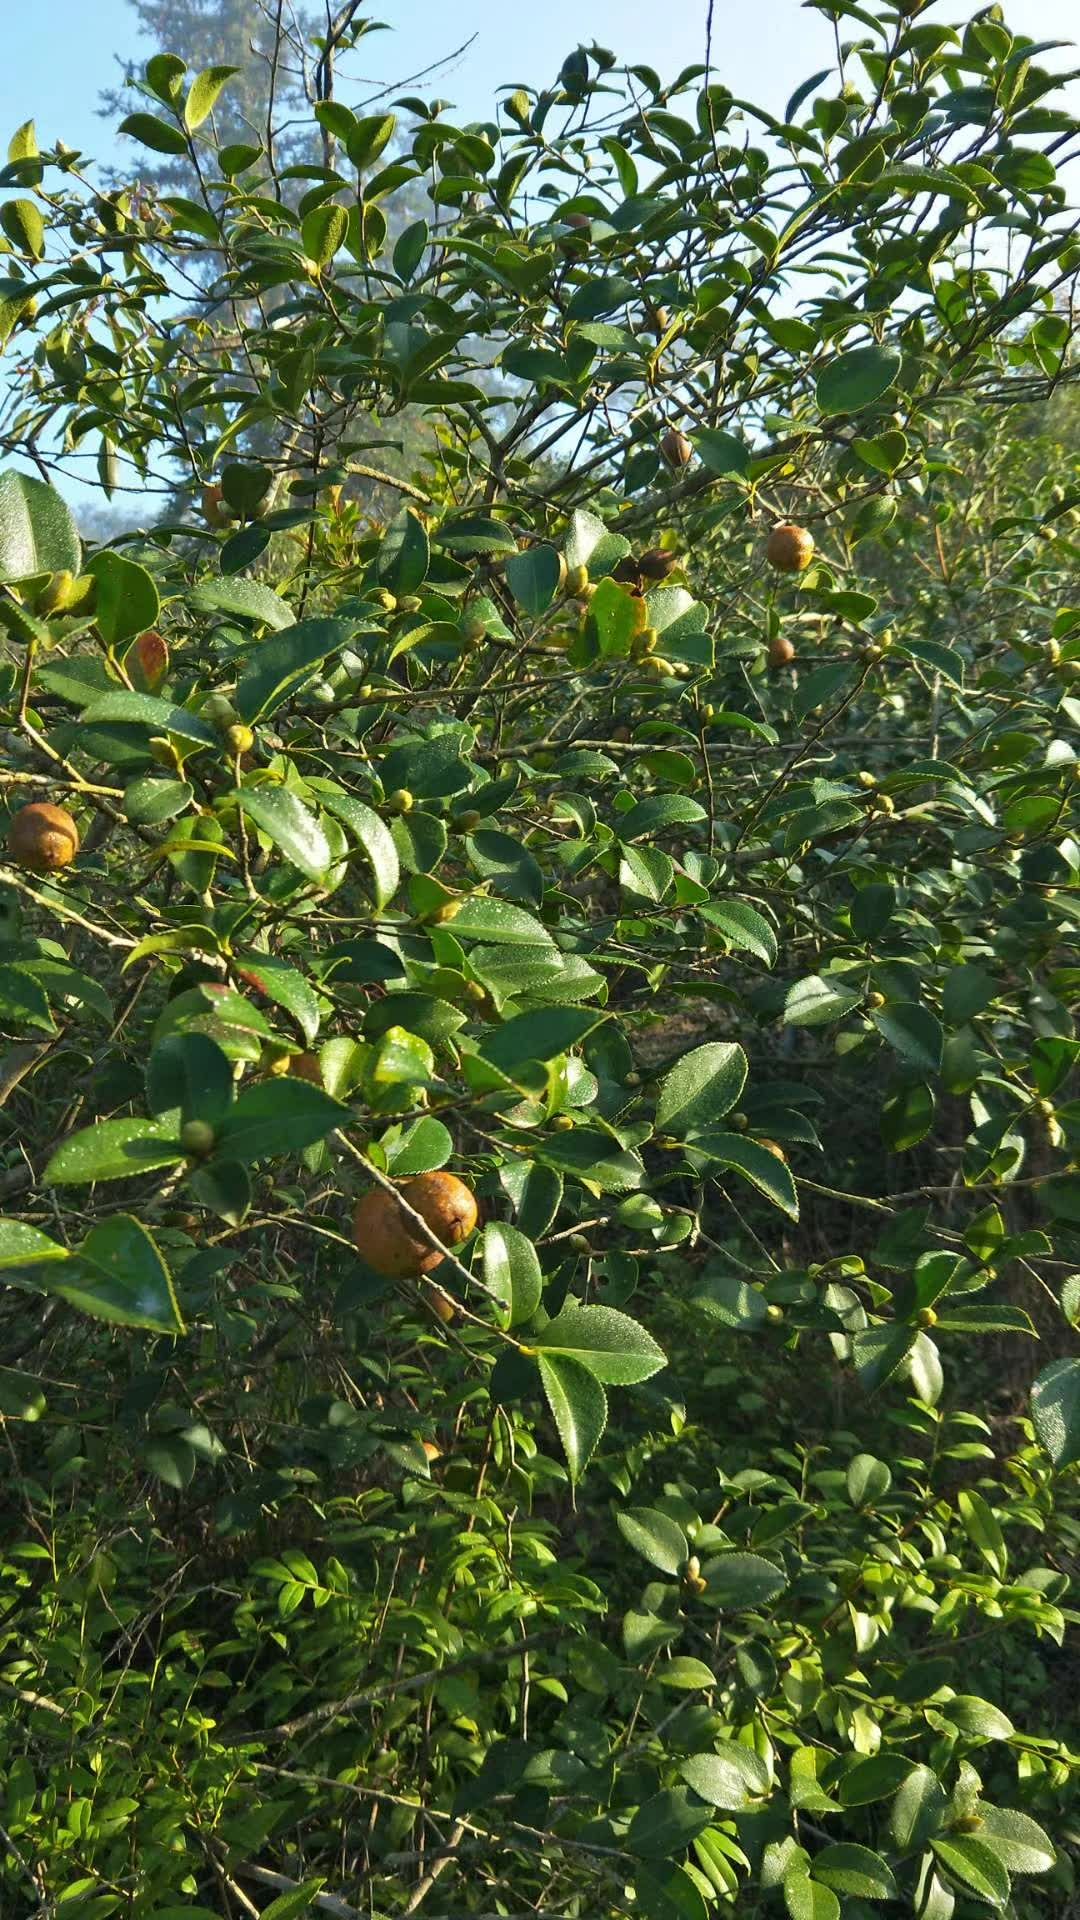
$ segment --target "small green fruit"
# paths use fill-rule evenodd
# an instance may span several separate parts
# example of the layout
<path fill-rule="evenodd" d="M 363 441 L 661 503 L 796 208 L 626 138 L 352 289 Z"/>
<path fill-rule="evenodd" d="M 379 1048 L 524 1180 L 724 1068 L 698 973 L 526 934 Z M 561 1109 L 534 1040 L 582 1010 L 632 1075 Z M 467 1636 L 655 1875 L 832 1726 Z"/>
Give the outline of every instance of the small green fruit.
<path fill-rule="evenodd" d="M 400 788 L 389 793 L 386 802 L 387 811 L 397 814 L 405 814 L 412 810 L 415 804 L 413 794 L 408 789 Z"/>
<path fill-rule="evenodd" d="M 206 1121 L 194 1119 L 183 1124 L 180 1134 L 180 1143 L 185 1153 L 194 1158 L 205 1158 L 213 1151 L 216 1141 L 215 1129 Z"/>

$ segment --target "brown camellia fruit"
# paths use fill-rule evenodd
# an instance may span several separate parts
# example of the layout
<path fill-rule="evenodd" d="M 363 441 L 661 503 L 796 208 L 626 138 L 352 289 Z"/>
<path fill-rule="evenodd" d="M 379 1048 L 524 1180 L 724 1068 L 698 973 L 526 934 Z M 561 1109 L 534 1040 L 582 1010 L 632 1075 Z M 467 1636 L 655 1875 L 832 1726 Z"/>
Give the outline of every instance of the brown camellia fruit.
<path fill-rule="evenodd" d="M 15 864 L 34 873 L 49 873 L 71 864 L 78 853 L 80 841 L 76 822 L 66 810 L 47 802 L 32 802 L 20 809 L 11 820 L 8 836 L 8 853 Z"/>
<path fill-rule="evenodd" d="M 652 548 L 641 554 L 638 564 L 638 569 L 643 578 L 652 581 L 664 580 L 678 564 L 678 557 L 675 553 L 662 548 Z"/>
<path fill-rule="evenodd" d="M 442 1255 L 418 1236 L 412 1222 L 384 1188 L 374 1188 L 360 1198 L 353 1219 L 353 1241 L 367 1265 L 387 1278 L 417 1277 L 439 1265 Z M 400 1184 L 401 1197 L 421 1215 L 430 1229 L 447 1248 L 456 1247 L 472 1233 L 478 1222 L 477 1204 L 471 1189 L 457 1176 L 443 1170 L 421 1174 Z"/>
<path fill-rule="evenodd" d="M 287 1076 L 302 1079 L 322 1089 L 324 1084 L 322 1071 L 318 1055 L 308 1050 L 288 1057 L 286 1072 Z"/>
<path fill-rule="evenodd" d="M 223 490 L 219 483 L 207 482 L 201 486 L 201 505 L 203 516 L 208 526 L 215 529 L 220 529 L 230 524 L 231 517 L 224 500 Z"/>
<path fill-rule="evenodd" d="M 786 1165 L 786 1155 L 782 1147 L 774 1140 L 764 1137 L 759 1137 L 756 1143 Z"/>
<path fill-rule="evenodd" d="M 165 678 L 169 664 L 169 649 L 162 635 L 155 629 L 151 628 L 136 638 L 125 660 L 133 683 L 139 691 L 154 691 Z"/>
<path fill-rule="evenodd" d="M 795 648 L 790 638 L 782 634 L 774 637 L 768 647 L 768 660 L 770 668 L 777 669 L 788 665 L 795 659 Z"/>
<path fill-rule="evenodd" d="M 674 471 L 681 470 L 688 465 L 693 455 L 693 449 L 689 440 L 678 430 L 672 427 L 665 432 L 660 441 L 660 452 L 667 465 Z"/>
<path fill-rule="evenodd" d="M 766 546 L 766 559 L 774 569 L 789 573 L 803 572 L 811 563 L 815 550 L 813 538 L 809 531 L 793 523 L 782 522 L 775 524 L 769 535 Z"/>

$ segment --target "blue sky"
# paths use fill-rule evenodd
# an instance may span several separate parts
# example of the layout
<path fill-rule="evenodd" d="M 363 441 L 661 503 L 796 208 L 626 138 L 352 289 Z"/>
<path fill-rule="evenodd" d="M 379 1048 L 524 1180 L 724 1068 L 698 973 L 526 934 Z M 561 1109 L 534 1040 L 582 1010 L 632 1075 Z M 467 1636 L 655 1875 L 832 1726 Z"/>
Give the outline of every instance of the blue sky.
<path fill-rule="evenodd" d="M 496 0 L 457 0 L 452 10 L 441 0 L 383 0 L 372 8 L 394 31 L 369 37 L 354 64 L 358 74 L 379 84 L 397 82 L 476 35 L 465 53 L 420 90 L 453 99 L 465 118 L 488 117 L 498 88 L 525 82 L 540 84 L 553 77 L 566 53 L 581 39 L 609 45 L 623 58 L 653 64 L 666 78 L 703 56 L 705 0 L 534 0 L 534 4 Z M 35 117 L 43 145 L 58 137 L 100 157 L 114 158 L 119 150 L 96 113 L 99 91 L 117 81 L 117 55 L 145 56 L 160 49 L 139 40 L 127 0 L 38 0 L 38 4 L 5 8 L 3 59 L 0 63 L 0 141 L 4 146 L 17 124 Z M 791 0 L 714 0 L 714 63 L 718 78 L 738 94 L 778 110 L 797 85 L 831 60 L 832 31 L 822 16 Z M 1004 0 L 1008 25 L 1040 41 L 1080 37 L 1079 0 Z M 968 17 L 977 10 L 976 0 L 940 0 L 931 17 L 949 20 Z M 1048 56 L 1048 63 L 1067 67 L 1080 62 L 1065 53 Z"/>

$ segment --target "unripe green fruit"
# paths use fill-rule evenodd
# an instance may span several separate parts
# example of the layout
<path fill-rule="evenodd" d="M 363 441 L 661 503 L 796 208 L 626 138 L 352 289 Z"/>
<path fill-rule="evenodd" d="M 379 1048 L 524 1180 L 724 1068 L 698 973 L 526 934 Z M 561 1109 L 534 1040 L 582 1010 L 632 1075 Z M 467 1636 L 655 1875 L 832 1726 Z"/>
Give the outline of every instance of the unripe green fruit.
<path fill-rule="evenodd" d="M 568 596 L 575 597 L 581 596 L 590 583 L 588 569 L 583 564 L 567 569 L 565 581 L 565 591 Z"/>
<path fill-rule="evenodd" d="M 590 1250 L 590 1244 L 587 1237 L 584 1234 L 576 1233 L 570 1236 L 570 1245 L 573 1250 L 580 1253 L 588 1253 Z"/>
<path fill-rule="evenodd" d="M 408 595 L 399 598 L 397 603 L 398 611 L 406 613 L 413 613 L 419 611 L 422 605 L 422 599 L 416 595 Z"/>
<path fill-rule="evenodd" d="M 570 1115 L 565 1113 L 559 1113 L 554 1116 L 551 1124 L 555 1130 L 565 1131 L 573 1128 L 574 1123 Z"/>
<path fill-rule="evenodd" d="M 186 1154 L 196 1158 L 205 1158 L 213 1151 L 216 1141 L 215 1129 L 206 1121 L 194 1119 L 183 1124 L 180 1134 L 180 1143 Z"/>
<path fill-rule="evenodd" d="M 389 613 L 396 610 L 398 606 L 398 598 L 387 588 L 378 588 L 370 596 L 373 603 Z"/>
<path fill-rule="evenodd" d="M 769 1322 L 777 1324 L 784 1320 L 784 1311 L 782 1307 L 775 1303 L 770 1303 L 766 1310 L 766 1317 Z"/>
<path fill-rule="evenodd" d="M 485 638 L 487 634 L 487 627 L 485 621 L 477 615 L 472 615 L 463 623 L 462 630 L 463 638 L 468 645 L 473 646 L 480 644 Z"/>
<path fill-rule="evenodd" d="M 393 791 L 387 796 L 386 807 L 388 811 L 398 814 L 405 814 L 412 810 L 414 804 L 414 795 L 407 789 L 401 788 Z"/>
<path fill-rule="evenodd" d="M 877 991 L 871 991 L 866 995 L 865 1004 L 869 1009 L 876 1010 L 882 1007 L 887 1003 L 884 995 Z"/>
<path fill-rule="evenodd" d="M 733 1131 L 741 1133 L 747 1131 L 749 1124 L 747 1114 L 738 1111 L 728 1116 L 727 1125 Z"/>
<path fill-rule="evenodd" d="M 480 823 L 483 816 L 477 809 L 467 809 L 454 817 L 453 825 L 456 830 L 463 832 L 472 832 Z"/>
<path fill-rule="evenodd" d="M 915 1317 L 916 1325 L 923 1330 L 929 1330 L 937 1324 L 938 1317 L 935 1310 L 931 1307 L 926 1307 L 919 1310 Z"/>
<path fill-rule="evenodd" d="M 254 747 L 255 737 L 253 730 L 244 723 L 236 723 L 229 726 L 225 732 L 225 740 L 231 752 L 238 756 L 248 753 Z"/>
<path fill-rule="evenodd" d="M 861 787 L 868 790 L 872 788 L 876 785 L 876 777 L 873 773 L 864 770 L 859 772 L 857 776 L 858 782 Z"/>

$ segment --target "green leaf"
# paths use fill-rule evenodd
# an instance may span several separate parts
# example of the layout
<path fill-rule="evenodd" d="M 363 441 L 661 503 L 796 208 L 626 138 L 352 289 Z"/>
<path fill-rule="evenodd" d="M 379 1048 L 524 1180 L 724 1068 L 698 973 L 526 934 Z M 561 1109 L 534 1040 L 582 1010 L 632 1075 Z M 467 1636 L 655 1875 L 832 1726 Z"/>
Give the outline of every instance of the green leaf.
<path fill-rule="evenodd" d="M 708 1808 L 684 1786 L 660 1791 L 638 1807 L 625 1836 L 624 1846 L 631 1853 L 644 1858 L 666 1857 L 684 1848 L 710 1824 L 711 1816 Z"/>
<path fill-rule="evenodd" d="M 350 219 L 345 208 L 333 202 L 325 202 L 309 211 L 301 223 L 301 242 L 306 256 L 320 269 L 328 267 L 345 242 Z"/>
<path fill-rule="evenodd" d="M 325 833 L 315 816 L 295 794 L 283 788 L 243 787 L 234 790 L 230 797 L 259 830 L 263 832 L 307 879 L 317 883 L 324 878 L 332 860 L 331 849 Z"/>
<path fill-rule="evenodd" d="M 368 862 L 372 877 L 372 898 L 377 909 L 386 906 L 396 893 L 400 880 L 400 869 L 398 851 L 392 833 L 378 815 L 364 803 L 328 787 L 318 795 L 326 810 L 336 816 L 355 837 Z"/>
<path fill-rule="evenodd" d="M 605 1384 L 633 1384 L 646 1380 L 666 1364 L 664 1353 L 646 1330 L 628 1316 L 612 1308 L 569 1304 L 535 1336 L 533 1346 L 547 1355 L 557 1352 L 574 1359 Z"/>
<path fill-rule="evenodd" d="M 993 1906 L 1003 1908 L 1009 1899 L 1010 1883 L 1008 1872 L 994 1851 L 974 1835 L 956 1834 L 936 1837 L 930 1841 L 933 1852 L 950 1877 Z"/>
<path fill-rule="evenodd" d="M 244 983 L 287 1011 L 292 1016 L 309 1046 L 317 1035 L 321 1016 L 319 998 L 303 975 L 277 958 L 257 952 L 236 955 L 234 964 L 237 975 Z"/>
<path fill-rule="evenodd" d="M 701 1154 L 725 1167 L 736 1171 L 751 1182 L 769 1201 L 794 1220 L 799 1219 L 799 1200 L 794 1180 L 788 1165 L 768 1148 L 747 1135 L 730 1133 L 722 1130 L 695 1132 L 688 1143 L 695 1155 Z"/>
<path fill-rule="evenodd" d="M 768 1303 L 761 1291 L 730 1275 L 712 1274 L 692 1296 L 692 1304 L 722 1324 L 735 1329 L 746 1330 L 762 1326 L 767 1321 Z"/>
<path fill-rule="evenodd" d="M 734 1741 L 725 1741 L 716 1751 L 696 1754 L 682 1762 L 679 1769 L 682 1779 L 707 1803 L 722 1810 L 740 1811 L 769 1793 L 771 1783 L 767 1766 L 755 1751 Z"/>
<path fill-rule="evenodd" d="M 47 997 L 38 979 L 23 966 L 0 964 L 0 1026 L 17 1035 L 27 1028 L 34 1028 L 51 1033 L 55 1031 L 55 1023 L 51 1014 Z"/>
<path fill-rule="evenodd" d="M 365 172 L 384 149 L 392 137 L 396 126 L 396 116 L 392 114 L 376 115 L 358 119 L 346 142 L 346 152 L 351 163 L 359 173 Z"/>
<path fill-rule="evenodd" d="M 657 1132 L 683 1135 L 693 1129 L 700 1129 L 723 1117 L 736 1105 L 745 1084 L 748 1068 L 746 1056 L 742 1048 L 735 1042 L 712 1042 L 692 1050 L 674 1064 L 659 1083 L 656 1116 Z"/>
<path fill-rule="evenodd" d="M 577 1045 L 598 1025 L 602 1015 L 577 1007 L 552 1007 L 518 1015 L 506 1022 L 487 1037 L 480 1048 L 481 1057 L 497 1067 L 510 1078 L 528 1061 L 548 1062 Z"/>
<path fill-rule="evenodd" d="M 903 1322 L 865 1328 L 855 1334 L 852 1340 L 852 1355 L 861 1383 L 867 1392 L 874 1392 L 897 1374 L 908 1359 L 916 1342 L 916 1330 Z"/>
<path fill-rule="evenodd" d="M 537 1355 L 541 1380 L 565 1452 L 571 1481 L 577 1483 L 603 1435 L 607 1419 L 607 1401 L 604 1389 L 595 1374 L 568 1354 L 542 1353 Z"/>
<path fill-rule="evenodd" d="M 872 1013 L 871 1017 L 878 1030 L 905 1062 L 921 1072 L 937 1073 L 941 1069 L 944 1038 L 942 1027 L 935 1015 L 917 1003 L 894 1003 Z"/>
<path fill-rule="evenodd" d="M 788 1584 L 785 1574 L 760 1555 L 732 1550 L 706 1562 L 702 1572 L 707 1584 L 706 1597 L 717 1606 L 734 1610 L 742 1610 L 762 1605 L 782 1591 Z"/>
<path fill-rule="evenodd" d="M 796 1872 L 785 1875 L 783 1883 L 784 1898 L 790 1920 L 840 1920 L 840 1906 L 835 1894 L 827 1887 L 811 1880 L 807 1872 Z"/>
<path fill-rule="evenodd" d="M 515 1227 L 499 1222 L 489 1222 L 482 1231 L 483 1282 L 500 1306 L 500 1323 L 505 1329 L 527 1322 L 534 1316 L 540 1303 L 543 1283 L 539 1260 L 533 1242 Z"/>
<path fill-rule="evenodd" d="M 172 156 L 187 155 L 187 141 L 180 129 L 157 116 L 146 112 L 137 112 L 128 116 L 121 122 L 118 132 L 128 135 L 155 152 Z"/>
<path fill-rule="evenodd" d="M 691 435 L 691 442 L 703 464 L 711 473 L 718 475 L 745 475 L 750 467 L 752 456 L 750 448 L 737 436 L 723 430 L 705 428 Z"/>
<path fill-rule="evenodd" d="M 923 1140 L 931 1130 L 936 1112 L 936 1103 L 933 1089 L 925 1082 L 912 1084 L 902 1083 L 886 1096 L 882 1103 L 881 1132 L 883 1142 L 889 1150 L 897 1153 L 909 1150 Z"/>
<path fill-rule="evenodd" d="M 965 1532 L 1001 1581 L 1006 1578 L 1008 1554 L 1000 1525 L 984 1498 L 974 1489 L 961 1489 L 957 1496 L 957 1504 Z"/>
<path fill-rule="evenodd" d="M 1080 1360 L 1066 1358 L 1054 1362 L 1039 1373 L 1031 1391 L 1032 1416 L 1039 1441 L 1058 1471 L 1080 1460 Z"/>
<path fill-rule="evenodd" d="M 763 915 L 744 901 L 726 900 L 700 908 L 701 918 L 724 934 L 732 947 L 750 952 L 766 966 L 773 967 L 778 953 L 776 934 Z"/>
<path fill-rule="evenodd" d="M 639 1552 L 651 1565 L 672 1576 L 681 1575 L 690 1551 L 683 1529 L 672 1519 L 661 1511 L 647 1508 L 632 1508 L 617 1511 L 616 1521 L 619 1531 L 635 1551 Z"/>
<path fill-rule="evenodd" d="M 378 551 L 377 570 L 379 581 L 396 596 L 414 595 L 427 576 L 430 560 L 430 548 L 426 530 L 416 514 L 406 508 L 384 535 Z"/>
<path fill-rule="evenodd" d="M 516 602 L 527 615 L 536 617 L 545 612 L 555 598 L 560 583 L 560 556 L 552 546 L 540 544 L 508 556 L 505 567 L 505 577 Z"/>
<path fill-rule="evenodd" d="M 0 1414 L 5 1418 L 24 1420 L 31 1423 L 38 1420 L 45 1411 L 47 1403 L 36 1377 L 0 1365 Z"/>
<path fill-rule="evenodd" d="M 68 1250 L 52 1240 L 45 1234 L 23 1222 L 9 1219 L 0 1219 L 0 1271 L 15 1269 L 26 1269 L 52 1261 L 64 1261 L 70 1257 Z"/>
<path fill-rule="evenodd" d="M 913 1763 L 899 1754 L 881 1753 L 876 1755 L 855 1760 L 843 1773 L 832 1789 L 843 1806 L 848 1807 L 867 1805 L 893 1796 L 912 1772 Z"/>
<path fill-rule="evenodd" d="M 185 708 L 147 694 L 120 690 L 93 701 L 84 711 L 81 718 L 88 727 L 113 722 L 142 726 L 160 737 L 171 734 L 202 746 L 217 746 L 219 737 L 208 723 Z"/>
<path fill-rule="evenodd" d="M 492 943 L 523 946 L 554 945 L 551 934 L 535 917 L 516 906 L 498 899 L 477 896 L 464 899 L 449 921 L 455 938 L 464 937 Z"/>
<path fill-rule="evenodd" d="M 410 1177 L 445 1166 L 453 1153 L 453 1138 L 443 1123 L 430 1117 L 424 1117 L 413 1124 L 394 1142 L 388 1133 L 379 1142 L 386 1159 L 386 1171 L 394 1178 Z"/>
<path fill-rule="evenodd" d="M 5 203 L 0 209 L 0 221 L 6 236 L 16 250 L 38 260 L 44 257 L 46 242 L 46 230 L 44 220 L 36 202 L 19 198 Z"/>
<path fill-rule="evenodd" d="M 814 975 L 797 982 L 789 989 L 785 1003 L 784 1024 L 791 1026 L 815 1026 L 829 1024 L 842 1018 L 862 1001 L 862 993 L 837 979 Z"/>
<path fill-rule="evenodd" d="M 860 1509 L 876 1506 L 889 1491 L 892 1480 L 891 1472 L 886 1463 L 867 1453 L 860 1453 L 853 1458 L 847 1470 L 846 1487 L 848 1498 L 853 1506 Z"/>
<path fill-rule="evenodd" d="M 308 1910 L 326 1883 L 324 1877 L 316 1876 L 280 1895 L 262 1910 L 261 1920 L 295 1920 L 295 1916 Z"/>
<path fill-rule="evenodd" d="M 340 618 L 318 618 L 301 621 L 282 629 L 272 638 L 263 641 L 254 653 L 251 665 L 238 682 L 233 700 L 242 721 L 250 724 L 266 720 L 305 685 L 324 660 L 346 647 L 356 630 L 355 622 Z"/>
<path fill-rule="evenodd" d="M 352 1118 L 350 1110 L 316 1086 L 299 1078 L 286 1076 L 257 1084 L 242 1092 L 217 1129 L 214 1157 L 246 1164 L 270 1156 L 293 1155 L 320 1140 L 331 1130 L 348 1124 Z"/>
<path fill-rule="evenodd" d="M 998 1808 L 979 1801 L 976 1811 L 982 1822 L 977 1836 L 997 1857 L 1008 1872 L 1015 1874 L 1040 1874 L 1048 1871 L 1054 1866 L 1057 1856 L 1054 1844 L 1040 1826 L 1027 1814 L 1018 1810 Z"/>
<path fill-rule="evenodd" d="M 936 1774 L 926 1765 L 916 1765 L 900 1785 L 889 1814 L 889 1831 L 899 1850 L 905 1853 L 924 1847 L 941 1826 L 948 1806 L 947 1796 Z"/>
<path fill-rule="evenodd" d="M 170 1273 L 151 1234 L 135 1218 L 121 1213 L 94 1227 L 63 1268 L 57 1270 L 57 1279 L 49 1288 L 83 1311 L 117 1325 L 163 1333 L 182 1334 L 185 1330 Z"/>
<path fill-rule="evenodd" d="M 684 795 L 663 794 L 651 796 L 639 802 L 623 815 L 617 817 L 617 829 L 620 840 L 631 841 L 668 831 L 677 826 L 695 825 L 706 818 L 705 809 L 697 802 Z"/>
<path fill-rule="evenodd" d="M 839 1843 L 822 1848 L 813 1856 L 811 1867 L 813 1877 L 840 1894 L 856 1896 L 872 1900 L 888 1900 L 898 1896 L 895 1879 L 887 1863 L 881 1856 L 862 1846 L 852 1843 Z"/>
<path fill-rule="evenodd" d="M 148 571 L 137 563 L 108 548 L 93 555 L 87 563 L 86 571 L 96 579 L 95 621 L 107 645 L 116 646 L 154 626 L 159 616 L 160 602 L 157 586 Z"/>
<path fill-rule="evenodd" d="M 952 968 L 946 976 L 943 988 L 942 1004 L 945 1021 L 952 1026 L 964 1025 L 985 1009 L 1001 992 L 1000 982 L 977 965 L 963 964 Z"/>
<path fill-rule="evenodd" d="M 826 366 L 816 382 L 816 401 L 822 412 L 831 415 L 854 412 L 873 403 L 895 383 L 900 371 L 901 356 L 896 350 L 875 345 L 852 349 L 839 355 Z"/>
<path fill-rule="evenodd" d="M 256 625 L 278 631 L 294 625 L 294 614 L 271 589 L 257 582 L 237 579 L 203 580 L 187 594 L 187 604 L 194 611 L 212 612 L 221 611 L 249 619 Z"/>
<path fill-rule="evenodd" d="M 46 1185 L 78 1184 L 130 1177 L 179 1163 L 185 1157 L 174 1128 L 162 1122 L 131 1118 L 99 1122 L 77 1133 L 62 1143 L 48 1162 L 43 1177 Z"/>
<path fill-rule="evenodd" d="M 199 73 L 192 82 L 184 108 L 184 124 L 192 132 L 206 121 L 213 109 L 224 87 L 231 76 L 241 71 L 239 67 L 224 65 L 214 65 Z"/>
<path fill-rule="evenodd" d="M 680 1656 L 670 1660 L 667 1664 L 658 1668 L 654 1676 L 660 1684 L 676 1690 L 689 1691 L 716 1687 L 716 1677 L 710 1668 L 694 1657 Z"/>
<path fill-rule="evenodd" d="M 152 1113 L 164 1119 L 179 1113 L 181 1124 L 195 1118 L 216 1126 L 232 1103 L 234 1088 L 233 1065 L 220 1047 L 206 1035 L 197 1031 L 169 1033 L 153 1047 L 147 1068 L 147 1102 Z"/>
<path fill-rule="evenodd" d="M 130 783 L 124 793 L 123 805 L 126 816 L 133 824 L 159 825 L 175 817 L 187 808 L 193 797 L 194 789 L 188 782 L 147 775 Z"/>
<path fill-rule="evenodd" d="M 45 573 L 67 571 L 78 573 L 81 563 L 81 545 L 75 521 L 61 495 L 54 488 L 37 478 L 9 470 L 0 475 L 0 582 L 17 581 Z"/>

